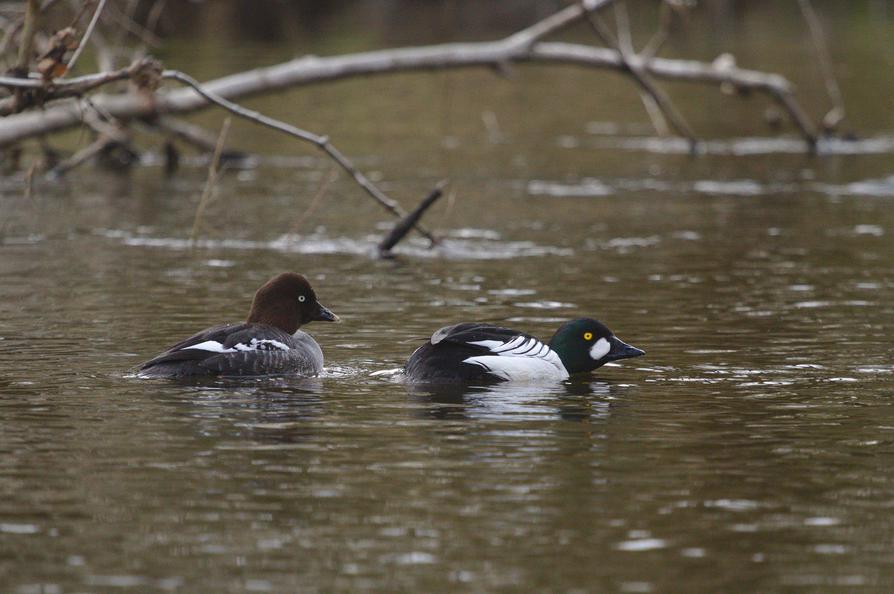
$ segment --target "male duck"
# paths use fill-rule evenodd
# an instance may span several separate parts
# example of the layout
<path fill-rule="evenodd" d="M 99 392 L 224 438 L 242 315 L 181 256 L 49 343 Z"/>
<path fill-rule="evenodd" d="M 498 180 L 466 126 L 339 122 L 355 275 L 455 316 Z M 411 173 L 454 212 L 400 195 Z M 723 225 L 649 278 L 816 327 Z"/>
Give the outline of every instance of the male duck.
<path fill-rule="evenodd" d="M 644 351 L 620 341 L 602 322 L 587 317 L 564 322 L 546 346 L 535 337 L 513 330 L 482 323 L 463 323 L 442 328 L 434 333 L 429 342 L 418 348 L 410 357 L 405 367 L 407 378 L 413 382 L 458 383 L 481 381 L 487 382 L 515 380 L 529 381 L 544 380 L 562 381 L 572 374 L 591 371 L 611 361 L 645 355 Z"/>
<path fill-rule="evenodd" d="M 312 321 L 338 321 L 338 317 L 318 302 L 315 293 L 303 275 L 287 272 L 274 277 L 256 291 L 246 323 L 220 325 L 209 328 L 177 344 L 142 365 L 138 374 L 143 377 L 250 376 L 292 373 L 303 375 L 317 375 L 323 368 L 323 354 L 317 342 L 309 335 L 298 328 Z"/>

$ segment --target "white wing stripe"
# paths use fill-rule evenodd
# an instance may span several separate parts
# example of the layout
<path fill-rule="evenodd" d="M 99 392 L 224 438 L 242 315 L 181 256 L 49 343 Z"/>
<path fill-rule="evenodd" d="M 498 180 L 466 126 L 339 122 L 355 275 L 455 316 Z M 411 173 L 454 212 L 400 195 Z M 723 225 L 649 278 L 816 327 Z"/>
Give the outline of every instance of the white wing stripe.
<path fill-rule="evenodd" d="M 185 347 L 181 350 L 195 349 L 196 350 L 205 350 L 205 351 L 221 353 L 226 352 L 233 352 L 233 349 L 224 349 L 222 344 L 217 341 L 206 341 L 201 343 Z"/>
<path fill-rule="evenodd" d="M 185 347 L 181 350 L 193 349 L 219 353 L 225 353 L 255 351 L 274 351 L 272 350 L 286 351 L 290 350 L 287 345 L 279 341 L 272 339 L 262 339 L 252 338 L 249 344 L 241 343 L 237 343 L 231 348 L 225 349 L 220 342 L 211 340 Z"/>
<path fill-rule="evenodd" d="M 535 338 L 518 335 L 504 342 L 499 340 L 490 340 L 468 341 L 467 344 L 484 347 L 493 354 L 468 357 L 463 362 L 481 367 L 492 375 L 505 379 L 541 379 L 545 378 L 560 379 L 568 378 L 568 374 L 557 353 L 548 346 Z"/>

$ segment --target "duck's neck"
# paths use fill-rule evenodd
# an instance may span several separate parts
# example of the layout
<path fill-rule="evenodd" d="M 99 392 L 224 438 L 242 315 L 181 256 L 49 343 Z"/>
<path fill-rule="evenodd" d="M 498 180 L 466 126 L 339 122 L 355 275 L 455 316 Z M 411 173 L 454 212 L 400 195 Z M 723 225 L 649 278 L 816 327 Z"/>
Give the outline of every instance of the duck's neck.
<path fill-rule="evenodd" d="M 262 324 L 275 327 L 289 334 L 294 334 L 300 326 L 297 309 L 287 304 L 278 305 L 276 304 L 259 304 L 257 298 L 253 303 L 246 321 L 247 323 Z"/>
<path fill-rule="evenodd" d="M 576 349 L 572 349 L 566 342 L 561 335 L 558 334 L 550 340 L 549 346 L 559 357 L 562 363 L 569 375 L 583 372 L 591 370 L 592 360 L 589 358 L 588 353 L 579 353 Z"/>

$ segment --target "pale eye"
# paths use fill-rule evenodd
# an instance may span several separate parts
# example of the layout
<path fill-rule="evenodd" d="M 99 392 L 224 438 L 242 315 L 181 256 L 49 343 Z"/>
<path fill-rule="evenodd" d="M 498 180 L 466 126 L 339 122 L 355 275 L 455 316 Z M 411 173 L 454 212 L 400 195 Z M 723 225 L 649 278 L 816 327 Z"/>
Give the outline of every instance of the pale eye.
<path fill-rule="evenodd" d="M 303 303 L 304 301 L 305 303 L 306 298 L 304 295 L 300 295 L 298 298 L 298 301 Z"/>
<path fill-rule="evenodd" d="M 583 336 L 586 341 L 588 341 L 592 340 L 593 336 L 594 335 L 590 332 L 585 332 Z"/>

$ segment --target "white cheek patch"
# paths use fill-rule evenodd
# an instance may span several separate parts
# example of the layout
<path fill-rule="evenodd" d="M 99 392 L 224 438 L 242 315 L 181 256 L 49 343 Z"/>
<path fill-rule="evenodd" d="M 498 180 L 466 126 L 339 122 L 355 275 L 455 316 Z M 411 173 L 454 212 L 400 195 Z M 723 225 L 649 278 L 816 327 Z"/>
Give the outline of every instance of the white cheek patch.
<path fill-rule="evenodd" d="M 604 338 L 601 338 L 593 344 L 589 350 L 590 357 L 594 360 L 598 360 L 605 356 L 611 350 L 611 346 L 608 340 Z"/>

